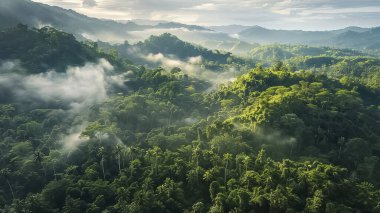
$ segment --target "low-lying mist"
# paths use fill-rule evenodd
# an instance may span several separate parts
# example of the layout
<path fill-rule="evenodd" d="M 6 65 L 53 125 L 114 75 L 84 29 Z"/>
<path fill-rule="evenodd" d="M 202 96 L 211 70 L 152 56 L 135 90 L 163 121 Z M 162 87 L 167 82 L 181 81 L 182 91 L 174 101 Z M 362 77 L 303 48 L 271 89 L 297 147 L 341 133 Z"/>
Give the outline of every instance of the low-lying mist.
<path fill-rule="evenodd" d="M 119 85 L 122 80 L 115 76 L 107 75 L 113 71 L 112 65 L 104 59 L 100 59 L 97 63 L 87 63 L 81 67 L 69 67 L 64 74 L 52 70 L 38 74 L 29 75 L 14 71 L 17 69 L 22 70 L 16 62 L 6 61 L 0 67 L 0 97 L 23 103 L 43 103 L 47 104 L 59 102 L 72 110 L 77 111 L 82 109 L 90 105 L 104 101 L 108 95 L 108 90 L 114 83 Z"/>
<path fill-rule="evenodd" d="M 19 61 L 6 61 L 0 64 L 0 103 L 12 103 L 18 106 L 18 109 L 25 110 L 41 108 L 54 109 L 60 110 L 64 115 L 64 119 L 74 124 L 73 126 L 65 131 L 60 137 L 60 142 L 62 145 L 62 151 L 69 153 L 74 150 L 87 139 L 80 138 L 80 134 L 87 126 L 87 119 L 89 107 L 95 104 L 101 103 L 106 100 L 115 87 L 125 89 L 123 75 L 113 75 L 114 68 L 106 59 L 101 59 L 96 63 L 87 63 L 83 66 L 79 67 L 68 67 L 65 73 L 59 73 L 53 70 L 36 74 L 27 74 L 27 70 L 19 65 Z M 73 123 L 72 120 L 79 115 L 80 119 Z"/>
<path fill-rule="evenodd" d="M 203 61 L 202 56 L 198 56 L 190 57 L 185 61 L 180 60 L 173 57 L 168 57 L 161 53 L 156 54 L 151 54 L 144 56 L 142 56 L 146 61 L 157 64 L 161 66 L 166 69 L 172 69 L 177 67 L 181 69 L 183 73 L 195 78 L 213 83 L 212 84 L 215 89 L 218 85 L 233 81 L 236 79 L 236 74 L 237 70 L 232 67 L 222 72 L 213 71 L 206 69 L 204 65 L 203 66 Z"/>
<path fill-rule="evenodd" d="M 153 35 L 158 36 L 165 33 L 169 33 L 174 35 L 181 39 L 189 42 L 198 44 L 202 44 L 206 41 L 234 41 L 235 39 L 225 34 L 213 31 L 201 30 L 190 30 L 186 28 L 168 28 L 164 29 L 154 28 L 138 31 L 130 31 L 128 37 L 128 41 L 131 43 L 136 43 L 144 40 L 148 38 Z"/>

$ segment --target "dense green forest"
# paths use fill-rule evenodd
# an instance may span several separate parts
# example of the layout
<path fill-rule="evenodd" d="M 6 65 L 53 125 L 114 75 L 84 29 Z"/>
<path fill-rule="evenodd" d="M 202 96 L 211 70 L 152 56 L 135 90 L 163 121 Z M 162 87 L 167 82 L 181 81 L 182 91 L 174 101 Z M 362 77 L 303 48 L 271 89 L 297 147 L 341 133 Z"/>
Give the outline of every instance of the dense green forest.
<path fill-rule="evenodd" d="M 65 67 L 69 65 L 82 65 L 87 61 L 95 61 L 95 54 L 88 49 L 88 47 L 80 45 L 75 39 L 76 38 L 72 35 L 60 32 L 52 28 L 48 28 L 48 27 L 37 30 L 28 30 L 27 26 L 21 24 L 16 27 L 4 32 L 0 33 L 0 58 L 3 60 L 20 60 L 22 66 L 26 67 L 30 73 L 34 73 L 41 72 L 45 70 L 53 68 L 61 72 L 65 71 Z"/>
<path fill-rule="evenodd" d="M 128 42 L 124 42 L 124 44 L 110 45 L 109 43 L 101 42 L 97 42 L 100 49 L 107 53 L 116 54 L 120 57 L 127 58 L 136 63 L 143 64 L 152 67 L 160 65 L 161 64 L 154 60 L 149 60 L 148 55 L 155 56 L 161 54 L 169 59 L 175 59 L 183 61 L 189 60 L 191 58 L 196 58 L 196 56 L 201 56 L 201 62 L 195 62 L 200 63 L 207 69 L 210 69 L 214 71 L 218 71 L 222 72 L 231 68 L 242 70 L 247 70 L 247 67 L 251 67 L 255 64 L 241 57 L 237 57 L 228 52 L 216 50 L 210 50 L 198 45 L 195 45 L 191 43 L 182 41 L 177 37 L 169 33 L 165 33 L 158 36 L 150 36 L 147 40 L 139 42 L 135 44 L 129 44 Z"/>
<path fill-rule="evenodd" d="M 318 75 L 323 74 L 336 79 L 340 79 L 348 84 L 350 83 L 359 82 L 375 89 L 379 88 L 380 78 L 380 60 L 377 53 L 363 53 L 355 50 L 345 49 L 336 49 L 328 47 L 314 47 L 302 45 L 286 45 L 274 44 L 272 45 L 265 45 L 254 48 L 248 54 L 248 56 L 251 60 L 264 66 L 269 66 L 272 64 L 281 64 L 286 67 L 287 70 L 292 71 L 306 70 Z"/>
<path fill-rule="evenodd" d="M 276 46 L 252 50 L 253 56 L 242 58 L 227 53 L 215 52 L 183 42 L 168 34 L 151 38 L 135 45 L 152 54 L 176 55 L 176 59 L 185 60 L 202 55 L 205 71 L 222 76 L 223 68 L 241 65 L 243 74 L 233 81 L 229 79 L 218 85 L 210 79 L 199 78 L 186 72 L 189 66 L 169 68 L 143 66 L 123 52 L 122 46 L 78 41 L 71 35 L 51 28 L 30 29 L 22 24 L 0 33 L 0 212 L 7 212 L 269 212 L 380 212 L 380 107 L 379 58 L 355 51 L 301 46 Z M 215 69 L 209 65 L 210 61 L 214 61 Z M 165 39 L 164 48 L 158 45 Z M 248 71 L 253 64 L 258 64 Z"/>

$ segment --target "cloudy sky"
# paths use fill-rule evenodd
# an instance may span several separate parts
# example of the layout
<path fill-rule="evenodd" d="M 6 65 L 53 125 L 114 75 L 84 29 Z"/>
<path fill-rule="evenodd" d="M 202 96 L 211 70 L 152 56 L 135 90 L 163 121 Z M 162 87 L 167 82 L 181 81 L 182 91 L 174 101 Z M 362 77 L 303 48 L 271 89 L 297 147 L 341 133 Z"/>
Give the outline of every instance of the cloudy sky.
<path fill-rule="evenodd" d="M 380 0 L 32 0 L 34 1 L 54 5 L 73 10 L 93 17 L 122 20 L 139 19 L 166 20 L 174 21 L 188 24 L 207 25 L 226 25 L 230 24 L 253 25 L 259 25 L 270 28 L 281 29 L 297 29 L 312 30 L 335 29 L 350 26 L 354 26 L 371 27 L 380 25 Z"/>

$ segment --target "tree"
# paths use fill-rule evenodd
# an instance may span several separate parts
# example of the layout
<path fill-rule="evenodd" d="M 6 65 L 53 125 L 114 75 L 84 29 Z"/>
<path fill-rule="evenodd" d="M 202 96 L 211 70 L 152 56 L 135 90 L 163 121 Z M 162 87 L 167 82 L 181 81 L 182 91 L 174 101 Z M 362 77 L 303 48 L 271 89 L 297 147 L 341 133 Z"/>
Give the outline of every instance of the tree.
<path fill-rule="evenodd" d="M 209 191 L 211 200 L 215 200 L 216 197 L 219 192 L 219 188 L 220 186 L 218 182 L 217 181 L 213 181 L 210 185 L 209 187 Z"/>
<path fill-rule="evenodd" d="M 45 176 L 46 178 L 46 172 L 45 168 L 42 163 L 44 159 L 44 155 L 41 151 L 37 150 L 39 151 L 35 151 L 34 155 L 34 159 L 36 163 L 37 161 L 38 165 L 40 165 L 43 170 Z"/>
<path fill-rule="evenodd" d="M 311 198 L 307 198 L 306 208 L 306 211 L 314 213 L 315 211 L 315 213 L 323 211 L 324 205 L 324 196 L 322 191 L 321 190 L 317 190 L 316 192 L 315 190 L 314 196 Z"/>
<path fill-rule="evenodd" d="M 205 206 L 203 202 L 199 202 L 195 203 L 192 207 L 192 209 L 191 213 L 205 213 L 206 211 Z"/>
<path fill-rule="evenodd" d="M 114 154 L 116 154 L 116 156 L 118 164 L 118 169 L 120 175 L 121 169 L 121 164 L 123 152 L 123 148 L 124 148 L 121 144 L 117 144 L 114 148 Z"/>
<path fill-rule="evenodd" d="M 98 153 L 97 153 L 100 158 L 101 158 L 100 163 L 102 169 L 103 179 L 104 181 L 105 179 L 105 170 L 104 166 L 105 156 L 105 149 L 104 147 L 100 147 L 98 150 Z"/>
<path fill-rule="evenodd" d="M 158 173 L 158 162 L 160 155 L 161 151 L 159 147 L 156 146 L 151 149 L 150 148 L 147 152 L 148 161 L 149 160 L 151 164 L 151 173 L 155 175 L 159 174 Z"/>
<path fill-rule="evenodd" d="M 199 171 L 199 159 L 202 153 L 202 149 L 201 151 L 199 144 L 198 146 L 195 146 L 192 153 L 192 159 L 195 164 L 195 170 L 196 180 L 198 183 Z"/>
<path fill-rule="evenodd" d="M 227 183 L 227 178 L 229 171 L 229 164 L 232 159 L 232 154 L 226 153 L 228 154 L 224 154 L 223 157 L 224 162 L 225 160 L 225 171 L 224 182 Z"/>
<path fill-rule="evenodd" d="M 245 156 L 243 160 L 243 163 L 245 167 L 245 172 L 247 172 L 250 164 L 251 162 L 251 158 L 249 156 Z"/>

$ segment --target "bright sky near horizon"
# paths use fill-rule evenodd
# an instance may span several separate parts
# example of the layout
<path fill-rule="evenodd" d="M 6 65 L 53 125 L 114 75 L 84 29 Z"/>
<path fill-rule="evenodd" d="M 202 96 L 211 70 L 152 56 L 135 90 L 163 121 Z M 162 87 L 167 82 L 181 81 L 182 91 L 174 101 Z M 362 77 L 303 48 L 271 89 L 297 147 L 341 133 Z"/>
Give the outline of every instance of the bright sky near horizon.
<path fill-rule="evenodd" d="M 257 25 L 269 28 L 278 29 L 288 29 L 321 30 L 343 28 L 349 26 L 374 27 L 380 25 L 380 0 L 33 0 L 33 1 L 75 10 L 80 13 L 93 17 L 120 20 L 143 19 L 173 21 L 187 24 L 206 25 L 223 25 L 236 24 L 252 26 Z"/>

